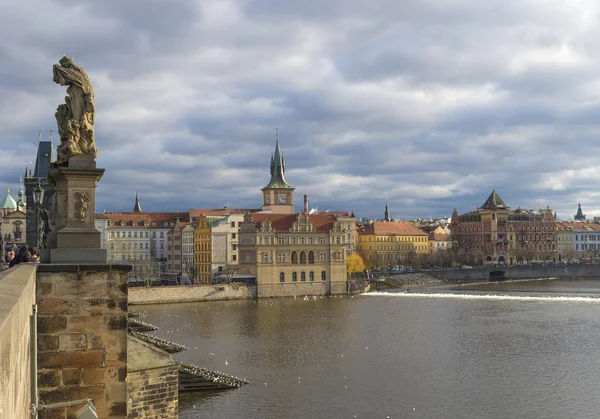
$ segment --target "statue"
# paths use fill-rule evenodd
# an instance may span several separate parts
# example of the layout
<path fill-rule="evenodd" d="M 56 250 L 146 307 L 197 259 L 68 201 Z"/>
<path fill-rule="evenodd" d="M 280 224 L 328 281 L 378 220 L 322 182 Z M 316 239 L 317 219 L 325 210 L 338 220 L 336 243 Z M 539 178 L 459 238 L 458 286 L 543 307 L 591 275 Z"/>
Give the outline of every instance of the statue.
<path fill-rule="evenodd" d="M 69 157 L 76 155 L 83 154 L 93 155 L 94 160 L 97 156 L 97 150 L 95 146 L 94 129 L 94 117 L 95 113 L 94 100 L 94 93 L 88 77 L 85 71 L 73 63 L 73 59 L 65 55 L 58 63 L 53 66 L 53 81 L 62 86 L 68 86 L 64 104 L 59 105 L 55 114 L 57 122 L 60 141 L 57 151 L 56 166 L 67 166 Z"/>

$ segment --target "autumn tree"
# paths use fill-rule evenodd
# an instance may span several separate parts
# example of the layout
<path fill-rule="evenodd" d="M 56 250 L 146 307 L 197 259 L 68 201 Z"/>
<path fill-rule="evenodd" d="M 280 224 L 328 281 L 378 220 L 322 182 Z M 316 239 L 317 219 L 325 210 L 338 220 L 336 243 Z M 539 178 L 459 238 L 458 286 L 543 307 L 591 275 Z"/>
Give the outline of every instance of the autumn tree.
<path fill-rule="evenodd" d="M 352 275 L 358 272 L 363 272 L 365 269 L 365 265 L 362 257 L 355 253 L 354 254 L 348 255 L 346 259 L 347 271 L 348 275 Z"/>

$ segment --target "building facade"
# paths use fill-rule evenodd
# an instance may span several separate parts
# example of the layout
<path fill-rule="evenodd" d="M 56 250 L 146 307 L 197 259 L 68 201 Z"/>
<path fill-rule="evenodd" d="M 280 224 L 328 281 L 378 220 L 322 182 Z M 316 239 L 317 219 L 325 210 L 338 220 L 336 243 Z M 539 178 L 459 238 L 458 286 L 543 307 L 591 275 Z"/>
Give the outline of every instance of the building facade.
<path fill-rule="evenodd" d="M 555 220 L 553 211 L 548 207 L 544 210 L 526 210 L 519 208 L 511 211 L 494 189 L 481 208 L 459 215 L 455 209 L 450 224 L 453 251 L 466 254 L 472 259 L 486 264 L 507 263 L 511 264 L 528 262 L 553 261 L 558 258 Z"/>
<path fill-rule="evenodd" d="M 424 256 L 428 254 L 429 249 L 428 234 L 424 232 L 407 222 L 397 222 L 375 221 L 369 225 L 358 228 L 358 251 L 368 269 L 385 268 L 391 268 L 397 265 L 404 265 L 411 266 L 420 264 Z"/>
<path fill-rule="evenodd" d="M 285 164 L 277 136 L 274 154 L 271 159 L 269 183 L 262 189 L 262 211 L 245 214 L 239 229 L 239 275 L 255 276 L 259 297 L 346 294 L 347 288 L 346 257 L 349 251 L 348 234 L 353 240 L 354 230 L 354 219 L 350 220 L 347 213 L 326 212 L 309 214 L 306 196 L 303 211 L 294 214 L 294 189 L 284 180 Z"/>
<path fill-rule="evenodd" d="M 96 214 L 96 226 L 106 238 L 105 246 L 109 263 L 122 263 L 131 264 L 133 268 L 130 274 L 130 278 L 138 280 L 158 280 L 165 276 L 168 271 L 167 262 L 168 248 L 167 244 L 168 234 L 178 220 L 188 220 L 189 216 L 188 212 L 146 212 L 108 213 Z"/>
<path fill-rule="evenodd" d="M 18 201 L 11 196 L 9 188 L 6 196 L 0 202 L 0 232 L 5 248 L 8 249 L 27 244 L 26 237 L 26 228 L 27 224 L 26 205 L 23 199 L 24 194 L 22 187 L 18 194 Z M 34 240 L 30 245 L 36 245 Z"/>
<path fill-rule="evenodd" d="M 226 210 L 216 211 L 201 214 L 197 220 L 197 225 L 194 231 L 194 269 L 197 283 L 231 282 L 238 271 L 239 257 L 239 229 L 244 217 L 245 212 L 251 213 L 252 210 L 236 210 Z"/>
<path fill-rule="evenodd" d="M 240 272 L 256 276 L 259 297 L 345 294 L 347 281 L 346 268 L 347 247 L 346 242 L 346 232 L 334 214 L 309 214 L 302 212 L 298 214 L 275 214 L 257 213 L 245 216 L 240 229 Z"/>

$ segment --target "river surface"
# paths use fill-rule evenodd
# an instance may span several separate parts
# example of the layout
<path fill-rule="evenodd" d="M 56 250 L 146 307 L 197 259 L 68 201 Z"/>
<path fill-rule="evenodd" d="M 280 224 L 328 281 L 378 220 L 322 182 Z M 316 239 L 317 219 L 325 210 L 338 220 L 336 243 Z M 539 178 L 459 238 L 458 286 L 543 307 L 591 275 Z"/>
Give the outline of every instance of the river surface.
<path fill-rule="evenodd" d="M 338 297 L 274 299 L 141 306 L 147 321 L 160 327 L 155 335 L 186 345 L 192 349 L 173 355 L 179 360 L 247 379 L 251 383 L 238 389 L 210 393 L 182 394 L 180 398 L 180 418 L 512 418 L 598 418 L 600 412 L 600 279 L 571 279 L 509 282 L 421 290 Z"/>

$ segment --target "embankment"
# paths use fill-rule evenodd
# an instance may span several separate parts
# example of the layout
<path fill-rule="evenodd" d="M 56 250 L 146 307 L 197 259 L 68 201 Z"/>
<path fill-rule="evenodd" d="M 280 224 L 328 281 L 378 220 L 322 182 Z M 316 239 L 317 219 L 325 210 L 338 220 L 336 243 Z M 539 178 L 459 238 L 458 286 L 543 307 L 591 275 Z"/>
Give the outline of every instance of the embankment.
<path fill-rule="evenodd" d="M 257 289 L 255 285 L 237 284 L 222 284 L 218 285 L 175 286 L 145 287 L 133 287 L 129 288 L 128 305 L 192 302 L 222 300 L 249 299 L 257 298 Z"/>

